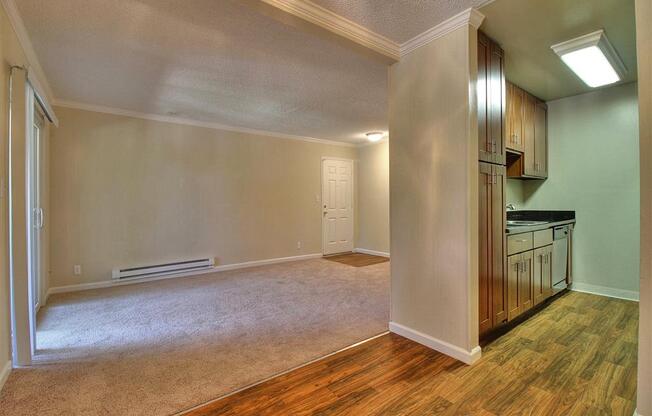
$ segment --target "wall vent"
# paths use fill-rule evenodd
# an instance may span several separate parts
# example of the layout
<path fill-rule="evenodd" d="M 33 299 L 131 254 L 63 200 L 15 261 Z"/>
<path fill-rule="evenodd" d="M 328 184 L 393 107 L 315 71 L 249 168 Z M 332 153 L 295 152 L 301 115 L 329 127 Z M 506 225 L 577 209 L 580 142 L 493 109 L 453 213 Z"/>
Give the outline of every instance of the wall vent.
<path fill-rule="evenodd" d="M 145 266 L 116 269 L 112 270 L 112 279 L 119 280 L 145 278 L 155 277 L 205 269 L 209 269 L 214 267 L 214 258 L 202 258 L 204 259 L 188 260 L 169 263 Z"/>

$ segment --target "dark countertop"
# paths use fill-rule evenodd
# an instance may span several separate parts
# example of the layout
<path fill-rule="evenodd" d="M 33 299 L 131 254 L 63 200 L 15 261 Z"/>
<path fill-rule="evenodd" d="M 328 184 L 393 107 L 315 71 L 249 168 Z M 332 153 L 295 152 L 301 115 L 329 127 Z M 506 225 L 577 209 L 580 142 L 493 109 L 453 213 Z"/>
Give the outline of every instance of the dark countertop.
<path fill-rule="evenodd" d="M 507 220 L 534 221 L 541 221 L 541 224 L 524 226 L 506 226 L 506 234 L 515 234 L 542 230 L 562 225 L 573 224 L 576 222 L 575 217 L 575 211 L 540 210 L 519 210 L 515 211 L 507 211 Z"/>

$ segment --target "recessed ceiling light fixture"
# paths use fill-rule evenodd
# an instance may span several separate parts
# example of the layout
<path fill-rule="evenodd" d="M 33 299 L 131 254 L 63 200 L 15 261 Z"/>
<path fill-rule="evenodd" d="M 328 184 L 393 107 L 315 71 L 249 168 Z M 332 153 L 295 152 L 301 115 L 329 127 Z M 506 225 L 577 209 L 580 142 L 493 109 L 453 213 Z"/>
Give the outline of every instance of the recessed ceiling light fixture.
<path fill-rule="evenodd" d="M 599 30 L 580 37 L 551 46 L 551 48 L 564 62 L 571 70 L 589 86 L 594 88 L 614 83 L 622 80 L 627 70 L 617 53 L 607 38 L 603 30 Z"/>
<path fill-rule="evenodd" d="M 367 139 L 371 142 L 377 142 L 381 140 L 384 136 L 384 133 L 380 132 L 368 132 L 370 133 L 366 133 L 366 135 Z"/>

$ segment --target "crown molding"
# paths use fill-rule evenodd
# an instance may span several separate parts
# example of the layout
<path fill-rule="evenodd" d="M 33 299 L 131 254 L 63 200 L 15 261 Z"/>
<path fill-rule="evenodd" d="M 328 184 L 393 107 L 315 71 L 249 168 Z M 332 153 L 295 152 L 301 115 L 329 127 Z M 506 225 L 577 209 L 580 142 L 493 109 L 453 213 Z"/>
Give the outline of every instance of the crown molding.
<path fill-rule="evenodd" d="M 302 141 L 330 145 L 348 147 L 358 147 L 357 144 L 345 142 L 294 135 L 280 133 L 221 124 L 220 123 L 206 122 L 186 118 L 139 112 L 111 107 L 89 104 L 66 100 L 55 100 L 54 105 L 58 107 L 122 116 L 154 121 L 198 127 L 210 129 L 257 135 L 267 137 Z"/>
<path fill-rule="evenodd" d="M 484 15 L 474 8 L 469 8 L 426 31 L 401 44 L 391 40 L 308 0 L 261 0 L 263 3 L 314 24 L 335 34 L 343 37 L 392 59 L 398 61 L 402 57 L 416 49 L 463 26 L 468 25 L 478 29 L 485 17 Z M 484 7 L 495 0 L 487 0 L 478 7 Z"/>
<path fill-rule="evenodd" d="M 455 15 L 434 27 L 407 41 L 400 46 L 400 57 L 404 56 L 424 45 L 453 31 L 464 26 L 470 25 L 476 29 L 480 27 L 485 16 L 477 10 L 473 8 L 469 8 Z M 482 4 L 486 5 L 487 3 Z"/>
<path fill-rule="evenodd" d="M 335 13 L 314 3 L 309 0 L 260 0 L 269 5 L 314 24 L 335 34 L 343 37 L 392 59 L 398 62 L 401 53 L 399 44 L 389 39 Z"/>
<path fill-rule="evenodd" d="M 16 35 L 25 55 L 28 65 L 28 70 L 33 69 L 39 85 L 43 90 L 49 100 L 54 100 L 54 94 L 43 69 L 34 50 L 31 40 L 26 29 L 20 13 L 14 0 L 1 0 L 1 3 L 8 17 L 10 23 Z"/>

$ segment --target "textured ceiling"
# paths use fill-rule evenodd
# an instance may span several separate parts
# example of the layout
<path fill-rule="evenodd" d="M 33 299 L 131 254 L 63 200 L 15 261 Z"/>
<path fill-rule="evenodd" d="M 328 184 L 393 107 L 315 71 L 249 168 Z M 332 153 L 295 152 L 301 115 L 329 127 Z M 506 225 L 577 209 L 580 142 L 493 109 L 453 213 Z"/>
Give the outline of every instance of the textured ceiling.
<path fill-rule="evenodd" d="M 328 38 L 279 22 L 236 0 L 21 0 L 16 2 L 36 51 L 57 99 L 152 114 L 165 115 L 256 130 L 356 143 L 363 141 L 365 131 L 387 130 L 387 67 L 382 63 Z M 312 0 L 318 4 L 399 43 L 403 43 L 466 8 L 486 4 L 481 10 L 486 16 L 482 29 L 501 43 L 506 52 L 506 74 L 509 79 L 541 98 L 549 100 L 577 94 L 591 90 L 568 70 L 550 49 L 550 45 L 603 27 L 629 70 L 627 81 L 636 80 L 636 61 L 633 0 L 497 0 L 488 3 L 484 0 Z"/>
<path fill-rule="evenodd" d="M 171 115 L 195 120 L 294 135 L 353 142 L 361 141 L 363 132 L 387 129 L 387 66 L 336 43 L 283 24 L 233 0 L 48 0 L 19 0 L 17 4 L 36 51 L 57 99 L 161 115 Z"/>
<path fill-rule="evenodd" d="M 479 7 L 487 2 L 487 0 L 358 0 L 354 1 L 348 0 L 312 0 L 312 2 L 361 25 L 398 43 L 403 43 L 433 27 L 454 15 L 471 7 Z"/>
<path fill-rule="evenodd" d="M 481 29 L 491 37 L 498 41 L 505 50 L 506 58 L 505 69 L 507 79 L 517 84 L 537 96 L 547 101 L 583 93 L 593 90 L 582 82 L 558 57 L 550 48 L 551 45 L 589 33 L 602 28 L 627 67 L 628 73 L 624 82 L 636 81 L 636 49 L 634 0 L 497 0 L 480 10 L 486 16 Z"/>

